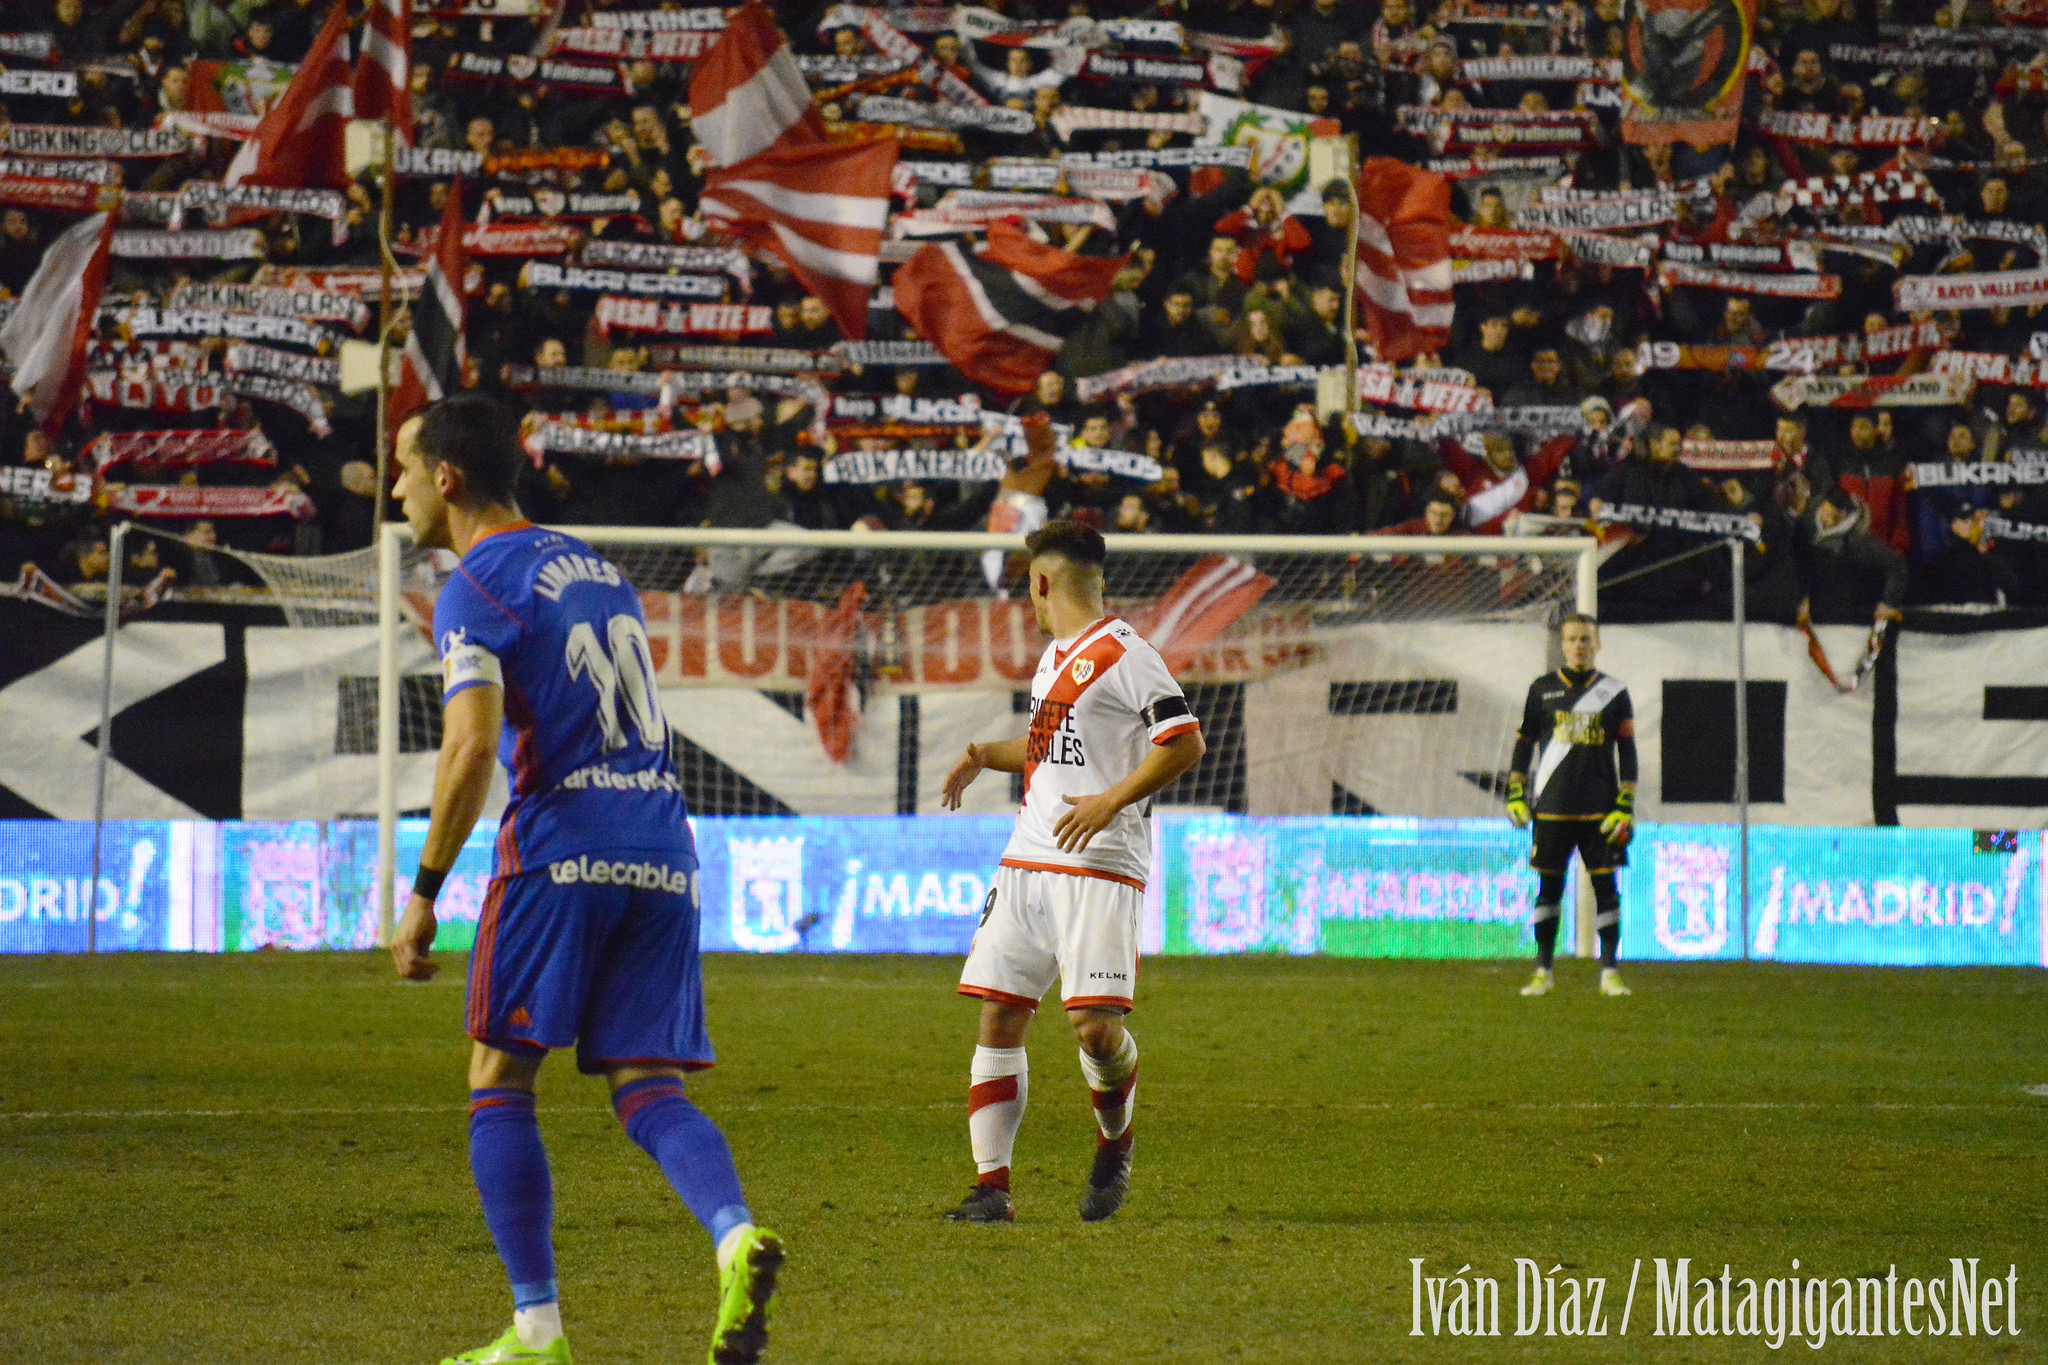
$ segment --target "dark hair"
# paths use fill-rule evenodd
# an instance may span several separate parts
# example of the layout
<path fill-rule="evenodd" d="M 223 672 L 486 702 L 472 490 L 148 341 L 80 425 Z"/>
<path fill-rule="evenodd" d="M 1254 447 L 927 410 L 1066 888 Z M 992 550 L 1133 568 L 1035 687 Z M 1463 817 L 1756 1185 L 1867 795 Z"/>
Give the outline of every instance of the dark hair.
<path fill-rule="evenodd" d="M 1583 624 L 1597 632 L 1599 624 L 1597 618 L 1589 614 L 1581 612 L 1573 612 L 1564 616 L 1558 623 L 1558 628 L 1561 634 L 1564 627 L 1573 624 Z"/>
<path fill-rule="evenodd" d="M 1026 537 L 1025 546 L 1027 554 L 1034 559 L 1047 555 L 1054 555 L 1079 565 L 1100 568 L 1106 560 L 1106 544 L 1099 531 L 1073 520 L 1059 519 L 1047 523 Z"/>
<path fill-rule="evenodd" d="M 435 402 L 422 411 L 415 445 L 424 461 L 450 464 L 463 475 L 466 500 L 475 504 L 511 504 L 515 500 L 517 479 L 524 456 L 517 419 L 497 401 L 478 393 L 462 393 Z"/>

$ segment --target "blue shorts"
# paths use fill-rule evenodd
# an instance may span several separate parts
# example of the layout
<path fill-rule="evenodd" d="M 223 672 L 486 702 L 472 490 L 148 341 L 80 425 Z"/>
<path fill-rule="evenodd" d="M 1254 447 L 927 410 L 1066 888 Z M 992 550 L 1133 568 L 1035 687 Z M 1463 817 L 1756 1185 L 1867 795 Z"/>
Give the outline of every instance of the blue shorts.
<path fill-rule="evenodd" d="M 619 1065 L 672 1066 L 693 1070 L 711 1067 L 716 1058 L 704 1024 L 696 875 L 672 869 L 658 852 L 601 859 L 586 856 L 491 880 L 477 928 L 469 972 L 466 1032 L 471 1038 L 510 1053 L 577 1046 L 578 1070 L 593 1075 Z"/>

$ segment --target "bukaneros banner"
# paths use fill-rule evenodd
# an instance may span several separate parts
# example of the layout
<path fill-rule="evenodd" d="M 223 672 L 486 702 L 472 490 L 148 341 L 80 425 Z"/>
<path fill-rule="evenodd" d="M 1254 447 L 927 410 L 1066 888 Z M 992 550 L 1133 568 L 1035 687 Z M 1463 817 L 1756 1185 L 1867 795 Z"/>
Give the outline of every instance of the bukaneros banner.
<path fill-rule="evenodd" d="M 341 339 L 333 330 L 299 317 L 209 309 L 142 308 L 118 310 L 113 316 L 117 328 L 128 337 L 224 337 L 245 341 L 274 343 L 313 349 L 333 349 Z"/>
<path fill-rule="evenodd" d="M 1701 150 L 1733 142 L 1738 131 L 1756 14 L 1755 0 L 1632 0 L 1623 9 L 1624 32 L 1621 81 L 1623 100 L 1622 136 L 1635 145 L 1662 145 L 1681 140 Z"/>
<path fill-rule="evenodd" d="M 250 519 L 279 516 L 308 521 L 315 513 L 314 503 L 297 485 L 265 487 L 206 487 L 179 485 L 134 485 L 110 488 L 109 509 L 134 517 L 150 519 Z"/>
<path fill-rule="evenodd" d="M 228 374 L 260 373 L 305 384 L 332 388 L 339 386 L 341 361 L 337 356 L 314 356 L 246 343 L 235 343 L 228 348 L 224 359 Z"/>
<path fill-rule="evenodd" d="M 1813 113 L 1769 109 L 1758 112 L 1756 126 L 1761 133 L 1795 143 L 1870 148 L 1887 148 L 1922 144 L 1932 140 L 1940 125 L 1936 118 L 1873 114 L 1852 118 Z"/>
<path fill-rule="evenodd" d="M 1793 273 L 1775 274 L 1727 270 L 1675 261 L 1665 261 L 1658 266 L 1658 280 L 1664 287 L 1702 288 L 1719 292 L 1786 298 L 1831 299 L 1841 296 L 1842 281 L 1838 275 Z"/>
<path fill-rule="evenodd" d="M 773 329 L 773 309 L 766 305 L 666 302 L 656 299 L 606 295 L 600 298 L 593 317 L 599 331 L 625 331 L 644 334 L 709 336 L 726 335 L 769 335 Z"/>
<path fill-rule="evenodd" d="M 0 176 L 80 181 L 96 185 L 119 186 L 123 178 L 119 168 L 105 159 L 80 159 L 0 156 Z"/>
<path fill-rule="evenodd" d="M 1936 462 L 1910 464 L 1906 468 L 1908 488 L 1915 490 L 1962 487 L 2031 487 L 2048 486 L 2048 462 L 2031 460 L 2018 462 L 1971 463 Z"/>
<path fill-rule="evenodd" d="M 63 212 L 108 212 L 120 205 L 122 193 L 118 186 L 74 180 L 0 173 L 0 204 Z"/>
<path fill-rule="evenodd" d="M 104 476 L 108 470 L 124 466 L 143 472 L 227 464 L 272 467 L 278 462 L 275 449 L 260 429 L 208 429 L 113 432 L 99 434 L 81 453 L 81 463 Z"/>
<path fill-rule="evenodd" d="M 1486 82 L 1490 81 L 1600 83 L 1624 79 L 1626 64 L 1609 59 L 1567 55 L 1534 55 L 1471 59 L 1459 62 L 1456 79 L 1465 82 Z"/>
<path fill-rule="evenodd" d="M 2048 303 L 2048 269 L 1905 277 L 1894 283 L 1894 306 L 1900 312 L 2011 307 L 2031 307 Z"/>
<path fill-rule="evenodd" d="M 659 10 L 651 9 L 617 10 L 591 9 L 587 22 L 594 27 L 615 29 L 633 32 L 676 32 L 699 31 L 717 33 L 726 27 L 728 10 L 715 6 Z"/>
<path fill-rule="evenodd" d="M 825 461 L 822 478 L 828 484 L 876 484 L 903 481 L 961 481 L 992 482 L 1000 480 L 1008 471 L 1008 462 L 994 450 L 976 448 L 963 450 L 898 450 L 845 452 Z"/>
<path fill-rule="evenodd" d="M 1844 409 L 1896 406 L 1953 406 L 1968 403 L 1974 383 L 1967 375 L 1926 373 L 1912 376 L 1796 375 L 1779 382 L 1770 392 L 1774 402 L 1790 411 L 1803 407 L 1828 407 Z"/>
<path fill-rule="evenodd" d="M 545 452 L 619 458 L 700 461 L 715 470 L 720 462 L 715 438 L 708 433 L 692 430 L 652 433 L 601 430 L 547 417 L 539 422 L 522 437 L 530 454 L 536 457 Z"/>
<path fill-rule="evenodd" d="M 524 288 L 619 294 L 649 298 L 722 299 L 728 283 L 726 277 L 719 275 L 632 273 L 604 268 L 533 261 L 521 269 L 518 282 Z"/>
<path fill-rule="evenodd" d="M 1761 539 L 1761 529 L 1757 520 L 1743 514 L 1704 512 L 1687 509 L 1626 504 L 1602 504 L 1595 519 L 1604 524 L 1614 524 L 1728 538 L 1737 538 L 1753 542 Z"/>
<path fill-rule="evenodd" d="M 648 271 L 702 271 L 728 274 L 745 282 L 751 279 L 752 263 L 743 251 L 733 248 L 605 240 L 587 242 L 579 256 L 584 266 L 606 266 Z"/>
<path fill-rule="evenodd" d="M 0 128 L 0 150 L 20 155 L 71 158 L 142 158 L 175 156 L 192 150 L 192 142 L 186 134 L 174 129 L 131 129 L 86 125 L 38 125 L 15 123 Z"/>

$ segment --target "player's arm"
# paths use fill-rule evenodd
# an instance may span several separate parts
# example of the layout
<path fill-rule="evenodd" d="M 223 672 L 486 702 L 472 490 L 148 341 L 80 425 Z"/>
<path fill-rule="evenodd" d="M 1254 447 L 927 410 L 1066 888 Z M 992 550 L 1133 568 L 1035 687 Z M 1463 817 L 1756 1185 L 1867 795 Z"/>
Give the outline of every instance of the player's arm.
<path fill-rule="evenodd" d="M 1023 773 L 1025 764 L 1026 740 L 1021 738 L 979 744 L 971 743 L 946 777 L 942 791 L 942 803 L 945 809 L 958 810 L 966 789 L 983 770 L 991 770 L 1008 773 Z"/>
<path fill-rule="evenodd" d="M 1070 807 L 1055 824 L 1054 835 L 1061 849 L 1070 853 L 1084 850 L 1095 835 L 1107 828 L 1121 811 L 1132 804 L 1142 802 L 1192 768 L 1207 750 L 1199 729 L 1190 729 L 1155 743 L 1151 750 L 1131 773 L 1104 793 L 1063 797 Z"/>
<path fill-rule="evenodd" d="M 1526 827 L 1531 817 L 1526 790 L 1526 781 L 1540 725 L 1536 688 L 1532 686 L 1525 707 L 1524 719 L 1517 733 L 1511 759 L 1506 798 L 1506 809 L 1512 824 L 1518 829 Z"/>
<path fill-rule="evenodd" d="M 495 684 L 470 685 L 448 697 L 444 706 L 444 734 L 437 759 L 430 823 L 420 862 L 423 872 L 444 873 L 451 868 L 480 816 L 488 796 L 503 717 L 503 690 Z M 413 980 L 429 980 L 440 968 L 428 957 L 437 928 L 432 898 L 414 892 L 394 933 L 391 951 L 400 977 Z"/>
<path fill-rule="evenodd" d="M 1611 843 L 1625 846 L 1633 835 L 1634 803 L 1638 774 L 1638 758 L 1633 729 L 1632 706 L 1624 690 L 1618 700 L 1615 734 L 1618 786 L 1618 794 L 1615 807 L 1602 821 L 1602 833 Z"/>

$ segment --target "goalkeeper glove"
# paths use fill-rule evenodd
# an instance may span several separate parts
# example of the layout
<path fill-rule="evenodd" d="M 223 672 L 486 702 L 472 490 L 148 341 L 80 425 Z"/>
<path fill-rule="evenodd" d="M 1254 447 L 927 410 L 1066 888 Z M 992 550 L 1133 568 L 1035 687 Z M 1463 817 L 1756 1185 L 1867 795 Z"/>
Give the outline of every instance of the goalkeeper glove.
<path fill-rule="evenodd" d="M 1511 776 L 1508 783 L 1506 807 L 1508 816 L 1513 826 L 1518 829 L 1527 827 L 1531 818 L 1531 812 L 1526 797 L 1523 779 L 1518 776 Z"/>
<path fill-rule="evenodd" d="M 1602 821 L 1600 828 L 1603 837 L 1611 844 L 1617 847 L 1624 847 L 1632 840 L 1633 828 L 1633 792 L 1623 790 L 1618 796 L 1614 808 Z"/>

